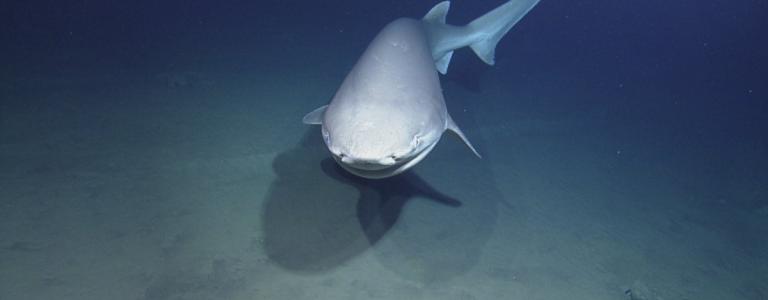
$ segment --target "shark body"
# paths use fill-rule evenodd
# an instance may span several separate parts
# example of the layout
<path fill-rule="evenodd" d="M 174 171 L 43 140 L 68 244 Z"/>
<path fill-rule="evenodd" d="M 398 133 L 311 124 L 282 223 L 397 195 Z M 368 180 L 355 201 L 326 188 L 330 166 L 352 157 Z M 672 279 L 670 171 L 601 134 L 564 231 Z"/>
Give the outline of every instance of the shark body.
<path fill-rule="evenodd" d="M 406 18 L 396 19 L 384 27 L 369 45 L 345 79 L 330 103 L 311 112 L 304 117 L 303 123 L 320 125 L 325 143 L 336 161 L 346 170 L 355 175 L 373 179 L 390 177 L 406 171 L 422 160 L 436 145 L 446 130 L 456 133 L 476 156 L 481 157 L 448 113 L 439 80 L 438 72 L 446 74 L 454 49 L 469 46 L 487 64 L 493 65 L 496 43 L 540 0 L 512 0 L 500 6 L 465 26 L 451 26 L 444 22 L 450 5 L 448 1 L 437 3 L 422 20 Z"/>

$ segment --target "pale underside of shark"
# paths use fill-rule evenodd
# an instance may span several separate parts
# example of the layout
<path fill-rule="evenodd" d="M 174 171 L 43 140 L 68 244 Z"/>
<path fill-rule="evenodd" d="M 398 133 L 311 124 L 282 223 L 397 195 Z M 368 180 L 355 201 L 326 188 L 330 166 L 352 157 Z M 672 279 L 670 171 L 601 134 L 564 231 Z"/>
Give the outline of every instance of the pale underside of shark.
<path fill-rule="evenodd" d="M 311 112 L 304 117 L 303 123 L 321 125 L 324 141 L 336 161 L 346 170 L 356 175 L 367 178 L 385 178 L 399 174 L 420 162 L 435 146 L 444 132 L 449 130 L 457 134 L 476 156 L 481 157 L 448 114 L 437 72 L 445 74 L 455 49 L 469 46 L 486 64 L 493 65 L 496 44 L 511 28 L 537 4 L 539 0 L 511 0 L 464 26 L 452 26 L 445 23 L 449 2 L 441 2 L 431 9 L 422 20 L 400 18 L 386 25 L 369 45 L 347 76 L 330 103 Z"/>

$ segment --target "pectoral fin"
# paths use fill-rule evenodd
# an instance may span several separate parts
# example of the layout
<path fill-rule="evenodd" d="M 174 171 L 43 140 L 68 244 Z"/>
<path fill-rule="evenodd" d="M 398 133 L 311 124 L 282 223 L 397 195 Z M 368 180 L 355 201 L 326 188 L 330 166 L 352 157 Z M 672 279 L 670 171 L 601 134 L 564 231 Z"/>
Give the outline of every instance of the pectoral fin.
<path fill-rule="evenodd" d="M 461 138 L 461 139 L 465 144 L 478 158 L 482 158 L 483 157 L 479 154 L 460 129 L 455 123 L 449 115 L 448 118 L 448 124 L 447 129 L 453 132 L 458 136 Z"/>
<path fill-rule="evenodd" d="M 325 106 L 320 107 L 305 115 L 302 120 L 304 124 L 311 125 L 321 125 L 323 119 L 324 113 L 328 105 L 323 105 Z"/>

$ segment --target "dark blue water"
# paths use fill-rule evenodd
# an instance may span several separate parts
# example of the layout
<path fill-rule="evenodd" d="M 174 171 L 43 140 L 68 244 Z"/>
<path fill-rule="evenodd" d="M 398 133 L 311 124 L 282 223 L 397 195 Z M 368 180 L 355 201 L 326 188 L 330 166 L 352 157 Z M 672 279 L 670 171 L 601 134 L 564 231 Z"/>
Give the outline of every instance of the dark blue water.
<path fill-rule="evenodd" d="M 82 1 L 19 1 L 0 4 L 0 299 L 700 299 L 768 299 L 768 7 L 768 1 L 542 1 L 498 43 L 495 66 L 487 66 L 468 49 L 458 50 L 442 83 L 449 112 L 485 158 L 478 160 L 450 133 L 414 171 L 382 181 L 360 179 L 343 172 L 330 159 L 317 128 L 301 125 L 302 115 L 328 102 L 367 44 L 385 24 L 398 17 L 420 18 L 436 3 L 427 1 L 148 1 L 124 2 Z M 499 5 L 502 1 L 455 1 L 451 2 L 448 24 L 463 25 Z"/>

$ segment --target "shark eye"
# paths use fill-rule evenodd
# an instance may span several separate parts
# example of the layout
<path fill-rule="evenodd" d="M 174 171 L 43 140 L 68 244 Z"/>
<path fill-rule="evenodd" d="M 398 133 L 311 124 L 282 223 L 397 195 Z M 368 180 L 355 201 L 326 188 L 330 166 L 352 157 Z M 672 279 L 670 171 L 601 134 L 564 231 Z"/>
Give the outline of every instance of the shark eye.
<path fill-rule="evenodd" d="M 396 161 L 400 161 L 401 158 L 398 156 L 394 154 L 390 155 L 391 158 Z"/>
<path fill-rule="evenodd" d="M 422 137 L 419 135 L 415 135 L 412 143 L 414 147 L 418 147 L 421 144 L 422 140 L 421 141 Z"/>

